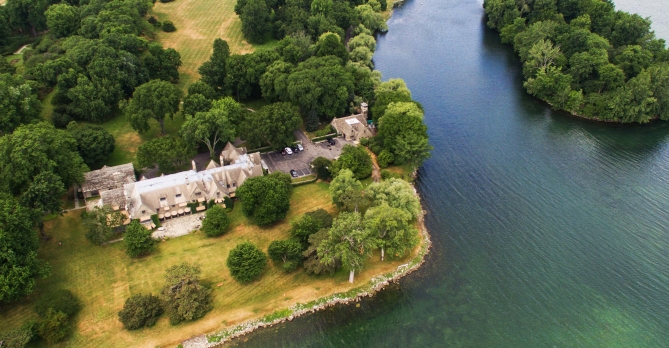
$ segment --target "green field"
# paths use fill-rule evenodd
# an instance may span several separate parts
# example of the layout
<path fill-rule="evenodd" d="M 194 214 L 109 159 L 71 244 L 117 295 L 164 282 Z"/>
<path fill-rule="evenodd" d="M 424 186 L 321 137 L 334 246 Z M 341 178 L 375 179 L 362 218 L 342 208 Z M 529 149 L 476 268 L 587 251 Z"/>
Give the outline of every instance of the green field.
<path fill-rule="evenodd" d="M 232 53 L 240 54 L 249 53 L 260 47 L 270 47 L 276 44 L 276 41 L 271 41 L 262 45 L 252 45 L 245 41 L 241 32 L 241 21 L 234 11 L 236 0 L 179 0 L 174 2 L 164 3 L 156 2 L 152 11 L 152 15 L 156 16 L 160 21 L 169 20 L 175 24 L 177 31 L 171 33 L 159 32 L 157 38 L 164 46 L 176 49 L 181 55 L 183 65 L 180 71 L 194 77 L 199 77 L 197 70 L 202 63 L 208 60 L 211 54 L 214 39 L 221 38 L 227 41 Z"/>
<path fill-rule="evenodd" d="M 289 220 L 306 212 L 319 208 L 336 211 L 330 200 L 327 183 L 320 182 L 295 188 L 291 201 L 291 209 L 286 220 L 268 228 L 261 228 L 251 224 L 241 213 L 241 206 L 237 205 L 231 215 L 233 225 L 227 234 L 217 238 L 208 238 L 199 232 L 162 242 L 156 253 L 141 259 L 131 259 L 125 255 L 122 242 L 102 247 L 92 245 L 85 238 L 78 212 L 73 212 L 46 223 L 48 232 L 53 238 L 42 246 L 38 254 L 52 265 L 52 276 L 38 282 L 38 290 L 28 298 L 17 304 L 3 307 L 3 314 L 0 318 L 0 328 L 13 328 L 36 316 L 32 310 L 34 301 L 45 292 L 60 288 L 71 289 L 83 302 L 83 309 L 74 319 L 76 330 L 60 347 L 173 347 L 183 340 L 196 335 L 216 331 L 255 318 L 259 318 L 281 309 L 360 286 L 376 275 L 386 273 L 395 269 L 407 259 L 381 263 L 376 253 L 361 274 L 357 275 L 355 284 L 348 283 L 348 274 L 342 270 L 333 276 L 309 276 L 300 269 L 288 274 L 271 264 L 260 280 L 243 286 L 232 279 L 225 264 L 229 250 L 242 241 L 252 241 L 265 251 L 271 240 L 288 237 Z M 163 283 L 164 269 L 184 261 L 201 264 L 203 282 L 210 285 L 213 290 L 214 309 L 203 318 L 194 322 L 171 327 L 164 316 L 155 327 L 136 331 L 125 331 L 117 318 L 117 313 L 122 307 L 126 298 L 135 293 L 158 293 Z"/>

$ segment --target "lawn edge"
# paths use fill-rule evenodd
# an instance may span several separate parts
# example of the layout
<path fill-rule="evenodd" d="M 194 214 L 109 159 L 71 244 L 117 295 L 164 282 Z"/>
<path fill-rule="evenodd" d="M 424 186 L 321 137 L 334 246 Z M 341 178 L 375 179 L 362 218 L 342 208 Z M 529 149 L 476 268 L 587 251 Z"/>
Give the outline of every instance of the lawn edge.
<path fill-rule="evenodd" d="M 279 309 L 272 313 L 261 318 L 249 320 L 241 324 L 221 330 L 212 334 L 201 334 L 190 338 L 182 342 L 180 346 L 184 348 L 207 348 L 218 347 L 235 339 L 246 335 L 256 330 L 286 322 L 306 314 L 313 313 L 340 304 L 349 304 L 353 302 L 358 302 L 365 297 L 371 297 L 392 283 L 396 283 L 402 278 L 419 269 L 425 262 L 425 257 L 429 252 L 432 244 L 429 232 L 424 222 L 425 210 L 421 210 L 422 214 L 418 216 L 417 223 L 421 238 L 418 253 L 408 262 L 397 267 L 395 271 L 373 277 L 365 284 L 345 292 L 335 293 L 309 302 L 305 304 L 299 303 L 289 308 Z M 415 193 L 421 199 L 414 184 L 412 184 Z"/>

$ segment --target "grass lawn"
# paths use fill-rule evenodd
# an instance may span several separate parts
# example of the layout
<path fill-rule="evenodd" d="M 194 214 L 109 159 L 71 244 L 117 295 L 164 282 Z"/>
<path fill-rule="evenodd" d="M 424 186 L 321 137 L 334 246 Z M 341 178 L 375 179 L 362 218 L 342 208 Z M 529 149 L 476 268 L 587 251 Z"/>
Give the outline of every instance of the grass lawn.
<path fill-rule="evenodd" d="M 200 232 L 162 242 L 156 253 L 141 259 L 131 259 L 125 255 L 122 242 L 102 247 L 92 245 L 85 239 L 78 211 L 45 223 L 52 238 L 42 246 L 38 255 L 52 265 L 52 276 L 38 282 L 37 291 L 22 302 L 9 306 L 3 306 L 0 321 L 0 328 L 13 328 L 36 316 L 32 310 L 35 300 L 45 292 L 60 288 L 67 288 L 73 291 L 83 303 L 83 309 L 74 320 L 76 329 L 60 347 L 175 347 L 180 341 L 196 335 L 216 331 L 255 318 L 259 318 L 298 303 L 303 303 L 362 285 L 374 276 L 394 270 L 408 259 L 381 263 L 377 254 L 367 262 L 366 269 L 356 276 L 356 282 L 352 285 L 347 282 L 348 274 L 343 270 L 332 276 L 310 276 L 300 270 L 287 274 L 271 264 L 260 280 L 244 285 L 232 280 L 225 263 L 229 250 L 242 241 L 252 241 L 265 251 L 272 240 L 288 237 L 289 221 L 306 212 L 319 208 L 336 211 L 327 192 L 328 184 L 320 182 L 295 188 L 291 202 L 291 209 L 286 220 L 269 228 L 261 228 L 251 224 L 242 214 L 241 206 L 237 205 L 231 214 L 232 226 L 226 235 L 216 238 L 207 238 Z M 214 309 L 204 317 L 194 322 L 171 327 L 164 315 L 155 327 L 136 331 L 125 331 L 117 318 L 117 313 L 122 307 L 126 298 L 135 293 L 158 293 L 164 282 L 164 269 L 184 261 L 201 264 L 203 282 L 211 285 Z"/>
<path fill-rule="evenodd" d="M 41 113 L 41 117 L 50 122 L 51 122 L 51 119 L 53 111 L 53 104 L 52 106 L 51 101 L 56 92 L 56 89 L 52 91 L 43 98 L 42 102 L 43 108 Z"/>
<path fill-rule="evenodd" d="M 151 14 L 157 17 L 160 21 L 169 20 L 175 24 L 177 31 L 171 33 L 157 32 L 157 39 L 166 47 L 175 48 L 181 55 L 183 65 L 180 71 L 196 78 L 199 77 L 197 70 L 202 63 L 208 60 L 211 54 L 214 39 L 221 38 L 227 41 L 232 53 L 241 54 L 253 52 L 257 48 L 276 46 L 276 41 L 269 41 L 262 45 L 252 45 L 245 41 L 242 35 L 240 18 L 234 13 L 235 0 L 180 0 L 167 3 L 156 2 L 152 10 Z"/>

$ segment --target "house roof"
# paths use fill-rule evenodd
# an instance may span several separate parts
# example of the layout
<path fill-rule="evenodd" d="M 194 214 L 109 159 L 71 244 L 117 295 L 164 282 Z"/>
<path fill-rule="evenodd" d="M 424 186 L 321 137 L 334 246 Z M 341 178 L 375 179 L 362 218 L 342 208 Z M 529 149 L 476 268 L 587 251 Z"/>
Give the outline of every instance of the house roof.
<path fill-rule="evenodd" d="M 348 136 L 355 136 L 358 138 L 367 137 L 371 137 L 372 135 L 371 131 L 367 128 L 367 118 L 365 114 L 358 114 L 340 118 L 336 118 L 332 120 L 331 125 L 336 129 L 338 133 L 347 135 Z"/>
<path fill-rule="evenodd" d="M 135 177 L 134 168 L 132 163 L 131 163 L 109 167 L 105 166 L 98 170 L 91 171 L 84 174 L 84 182 L 81 186 L 82 193 L 83 192 L 111 190 L 113 189 L 122 188 L 124 184 L 135 182 Z"/>

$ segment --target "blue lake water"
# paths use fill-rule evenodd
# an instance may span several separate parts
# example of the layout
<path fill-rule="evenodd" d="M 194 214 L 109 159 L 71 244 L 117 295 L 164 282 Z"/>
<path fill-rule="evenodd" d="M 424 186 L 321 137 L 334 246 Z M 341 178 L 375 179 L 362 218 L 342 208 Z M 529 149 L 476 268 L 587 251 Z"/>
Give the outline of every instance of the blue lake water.
<path fill-rule="evenodd" d="M 669 123 L 640 126 L 617 126 L 592 123 L 550 111 L 546 105 L 528 96 L 522 88 L 521 67 L 511 48 L 501 44 L 497 34 L 486 29 L 480 0 L 411 0 L 389 20 L 389 33 L 379 38 L 375 62 L 386 78 L 403 78 L 424 107 L 434 153 L 421 170 L 418 184 L 427 213 L 426 222 L 433 236 L 434 247 L 422 269 L 371 299 L 363 301 L 360 306 L 339 306 L 255 333 L 234 343 L 252 347 L 624 347 L 669 347 Z"/>

